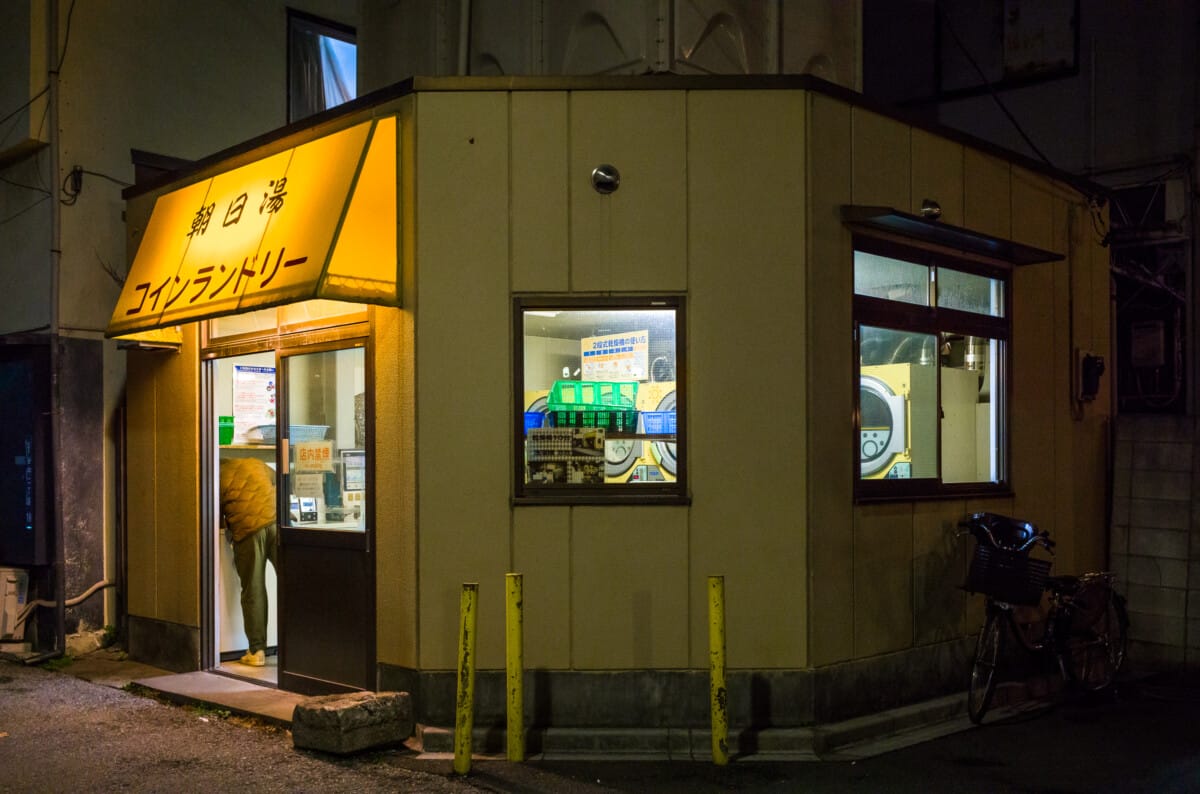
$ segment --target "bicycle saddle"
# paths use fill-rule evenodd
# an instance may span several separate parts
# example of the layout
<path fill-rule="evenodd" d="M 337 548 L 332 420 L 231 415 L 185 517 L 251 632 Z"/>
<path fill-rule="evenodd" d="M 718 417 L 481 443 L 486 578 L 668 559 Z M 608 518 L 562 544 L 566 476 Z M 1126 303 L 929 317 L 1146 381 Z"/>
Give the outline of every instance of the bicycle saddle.
<path fill-rule="evenodd" d="M 967 516 L 961 523 L 968 528 L 975 527 L 986 528 L 1001 546 L 1012 548 L 1018 548 L 1037 535 L 1039 531 L 1035 525 L 1027 521 L 989 512 L 979 512 Z"/>

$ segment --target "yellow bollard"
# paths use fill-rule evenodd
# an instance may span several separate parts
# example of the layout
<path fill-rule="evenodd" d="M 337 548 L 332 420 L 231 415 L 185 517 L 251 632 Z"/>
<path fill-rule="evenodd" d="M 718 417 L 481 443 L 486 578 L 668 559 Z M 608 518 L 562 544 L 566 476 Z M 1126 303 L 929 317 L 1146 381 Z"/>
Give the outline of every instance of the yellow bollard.
<path fill-rule="evenodd" d="M 453 771 L 464 776 L 470 771 L 472 746 L 472 734 L 474 719 L 474 680 L 478 587 L 478 583 L 463 583 L 460 601 L 460 639 L 459 643 Z"/>
<path fill-rule="evenodd" d="M 726 765 L 729 759 L 728 736 L 727 693 L 725 677 L 725 627 L 724 580 L 722 576 L 708 576 L 708 587 L 711 729 L 712 753 L 715 765 Z"/>
<path fill-rule="evenodd" d="M 523 711 L 523 578 L 521 573 L 507 573 L 506 578 L 506 642 L 507 704 L 507 760 L 520 762 L 525 760 L 525 745 Z"/>

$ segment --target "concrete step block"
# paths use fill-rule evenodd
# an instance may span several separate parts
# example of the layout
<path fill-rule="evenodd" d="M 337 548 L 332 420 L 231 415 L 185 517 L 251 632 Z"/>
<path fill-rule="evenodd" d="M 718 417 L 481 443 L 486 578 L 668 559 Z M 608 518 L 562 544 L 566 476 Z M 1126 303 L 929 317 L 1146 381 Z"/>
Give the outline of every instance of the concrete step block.
<path fill-rule="evenodd" d="M 295 707 L 292 719 L 293 743 L 295 747 L 345 755 L 381 746 L 400 743 L 413 734 L 414 720 L 410 694 L 406 692 L 358 692 L 313 697 Z"/>

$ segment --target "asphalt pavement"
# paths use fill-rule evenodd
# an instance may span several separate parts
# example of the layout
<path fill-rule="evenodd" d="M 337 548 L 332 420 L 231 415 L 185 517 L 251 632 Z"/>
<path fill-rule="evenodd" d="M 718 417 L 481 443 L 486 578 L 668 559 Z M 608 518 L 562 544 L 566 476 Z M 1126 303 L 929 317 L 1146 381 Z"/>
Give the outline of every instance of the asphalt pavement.
<path fill-rule="evenodd" d="M 434 756 L 403 744 L 344 758 L 294 749 L 288 730 L 212 708 L 172 705 L 123 684 L 120 674 L 89 681 L 71 674 L 71 664 L 57 670 L 0 660 L 0 791 L 263 791 L 562 792 L 572 794 L 599 792 L 921 792 L 1200 792 L 1200 687 L 1190 678 L 1162 676 L 1123 681 L 1115 691 L 1097 697 L 1059 696 L 1002 710 L 981 728 L 960 725 L 865 746 L 836 760 L 781 760 L 762 754 L 738 758 L 722 768 L 706 761 L 576 759 L 517 763 L 477 756 L 466 777 L 454 775 L 450 756 Z"/>

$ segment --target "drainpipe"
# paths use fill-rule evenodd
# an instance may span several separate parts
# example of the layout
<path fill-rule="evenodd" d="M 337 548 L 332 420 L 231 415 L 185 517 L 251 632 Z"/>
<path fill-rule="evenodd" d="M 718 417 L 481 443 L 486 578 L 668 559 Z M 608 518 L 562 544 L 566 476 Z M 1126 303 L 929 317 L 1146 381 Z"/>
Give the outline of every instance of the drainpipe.
<path fill-rule="evenodd" d="M 54 587 L 56 647 L 49 657 L 62 655 L 65 651 L 65 613 L 66 605 L 64 531 L 63 522 L 63 488 L 65 465 L 62 452 L 62 404 L 60 392 L 61 351 L 60 338 L 61 246 L 61 204 L 59 200 L 60 169 L 59 102 L 59 76 L 60 56 L 58 42 L 59 0 L 47 0 L 48 136 L 50 183 L 53 194 L 51 205 L 50 255 L 51 275 L 50 298 L 50 353 L 52 458 L 54 462 L 53 495 Z"/>
<path fill-rule="evenodd" d="M 469 60 L 469 50 L 471 15 L 471 0 L 460 0 L 457 74 L 464 77 L 468 74 Z"/>

